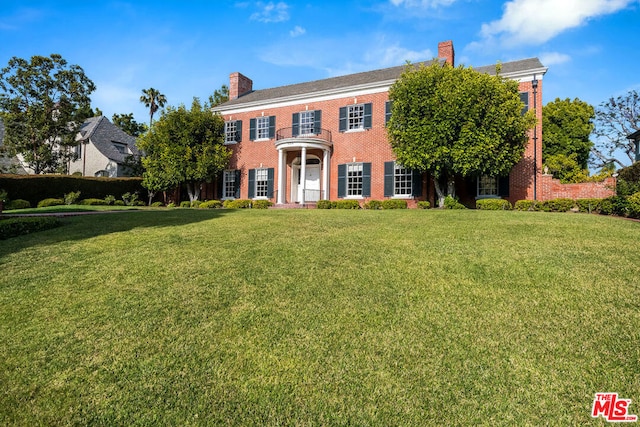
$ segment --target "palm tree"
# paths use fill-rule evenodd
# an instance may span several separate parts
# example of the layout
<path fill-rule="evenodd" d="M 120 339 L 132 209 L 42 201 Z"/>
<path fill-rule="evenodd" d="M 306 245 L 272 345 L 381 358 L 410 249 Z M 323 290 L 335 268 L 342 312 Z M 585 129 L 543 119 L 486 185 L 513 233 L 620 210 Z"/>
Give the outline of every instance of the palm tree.
<path fill-rule="evenodd" d="M 165 95 L 160 93 L 159 91 L 153 88 L 147 89 L 142 89 L 143 94 L 140 98 L 140 102 L 144 103 L 145 107 L 149 108 L 150 114 L 150 123 L 149 127 L 151 128 L 153 116 L 157 110 L 165 105 L 167 101 Z"/>

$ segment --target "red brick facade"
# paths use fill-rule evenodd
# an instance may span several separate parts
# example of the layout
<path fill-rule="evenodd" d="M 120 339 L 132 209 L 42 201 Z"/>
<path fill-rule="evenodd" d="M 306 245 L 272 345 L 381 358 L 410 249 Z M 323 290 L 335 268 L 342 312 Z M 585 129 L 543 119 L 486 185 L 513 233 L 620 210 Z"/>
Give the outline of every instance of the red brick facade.
<path fill-rule="evenodd" d="M 537 200 L 549 200 L 559 198 L 579 199 L 592 198 L 606 198 L 616 195 L 616 178 L 610 177 L 601 182 L 593 182 L 570 184 L 563 184 L 559 180 L 552 177 L 552 175 L 542 174 L 539 189 L 540 187 L 540 196 Z"/>
<path fill-rule="evenodd" d="M 297 175 L 302 167 L 298 166 L 303 147 L 306 147 L 307 165 L 312 161 L 320 164 L 321 198 L 336 200 L 345 196 L 339 193 L 339 165 L 362 163 L 370 164 L 370 193 L 362 197 L 353 197 L 363 202 L 370 199 L 381 200 L 389 197 L 385 195 L 385 163 L 395 160 L 386 133 L 386 107 L 388 99 L 388 89 L 392 81 L 354 84 L 340 89 L 316 89 L 313 82 L 308 83 L 311 91 L 307 93 L 260 98 L 260 91 L 252 92 L 252 81 L 238 72 L 230 75 L 230 101 L 216 108 L 226 121 L 241 123 L 240 142 L 227 145 L 234 151 L 228 169 L 240 171 L 239 198 L 250 198 L 256 187 L 249 186 L 250 170 L 271 169 L 273 190 L 269 197 L 273 202 L 286 203 L 299 202 L 300 197 L 295 192 Z M 546 69 L 535 59 L 533 70 L 521 66 L 510 73 L 507 64 L 503 65 L 503 75 L 519 80 L 520 91 L 528 93 L 528 108 L 533 109 L 535 104 L 538 121 L 536 131 L 530 131 L 530 141 L 522 159 L 510 173 L 507 200 L 534 199 L 534 170 L 539 190 L 541 185 L 542 149 L 542 77 Z M 294 114 L 316 110 L 321 112 L 320 126 L 323 130 L 320 143 L 302 138 L 299 143 L 287 130 L 294 126 Z M 370 128 L 360 130 L 340 131 L 340 110 L 346 106 L 371 105 Z M 251 119 L 275 116 L 275 132 L 272 138 L 261 140 L 251 140 Z M 422 187 L 421 195 L 402 196 L 413 207 L 418 200 L 429 200 L 434 204 L 433 184 L 430 178 L 423 174 L 419 187 L 413 181 L 413 189 Z M 441 42 L 438 47 L 439 56 L 450 65 L 454 63 L 453 42 Z M 457 186 L 462 199 L 475 204 L 475 182 Z M 206 196 L 220 198 L 225 195 L 220 184 L 214 196 L 210 190 Z M 538 81 L 534 103 L 532 82 L 534 78 Z M 316 173 L 318 166 L 306 166 L 311 173 Z M 285 153 L 280 159 L 279 149 Z M 291 90 L 296 89 L 298 85 L 291 85 Z M 273 94 L 280 88 L 273 88 Z M 326 168 L 328 180 L 324 176 Z"/>

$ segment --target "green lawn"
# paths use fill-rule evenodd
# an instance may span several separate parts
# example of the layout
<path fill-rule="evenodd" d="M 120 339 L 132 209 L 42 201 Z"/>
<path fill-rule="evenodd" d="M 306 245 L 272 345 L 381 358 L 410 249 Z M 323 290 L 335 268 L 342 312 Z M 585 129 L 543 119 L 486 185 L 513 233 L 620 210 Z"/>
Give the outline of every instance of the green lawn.
<path fill-rule="evenodd" d="M 596 215 L 474 211 L 206 210 L 175 209 L 66 218 L 62 227 L 0 242 L 0 425 L 486 425 L 606 425 L 589 417 L 595 392 L 616 392 L 632 401 L 630 413 L 640 414 L 640 223 Z"/>

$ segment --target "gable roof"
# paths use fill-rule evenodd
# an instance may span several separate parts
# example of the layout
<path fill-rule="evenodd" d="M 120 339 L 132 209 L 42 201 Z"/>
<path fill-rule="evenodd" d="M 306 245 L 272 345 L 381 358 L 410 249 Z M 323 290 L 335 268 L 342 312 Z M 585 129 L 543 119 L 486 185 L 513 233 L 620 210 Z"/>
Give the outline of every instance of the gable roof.
<path fill-rule="evenodd" d="M 257 104 L 312 95 L 321 95 L 325 93 L 374 85 L 391 84 L 398 79 L 407 66 L 402 65 L 393 67 L 318 80 L 253 91 L 214 107 L 212 111 L 222 111 L 230 108 L 244 106 L 248 104 Z M 542 65 L 538 58 L 530 58 L 521 60 L 502 63 L 501 76 L 516 78 L 521 75 L 537 72 L 541 75 L 548 69 Z M 473 69 L 480 72 L 495 75 L 496 71 L 496 65 L 481 66 Z M 415 64 L 429 66 L 435 62 L 444 63 L 440 58 Z"/>
<path fill-rule="evenodd" d="M 75 141 L 82 142 L 86 142 L 91 141 L 100 152 L 109 159 L 119 163 L 123 163 L 129 154 L 125 153 L 121 153 L 115 148 L 114 143 L 125 144 L 130 150 L 132 155 L 139 155 L 140 153 L 135 144 L 136 138 L 128 134 L 112 123 L 104 116 L 100 116 L 87 119 L 80 127 Z"/>

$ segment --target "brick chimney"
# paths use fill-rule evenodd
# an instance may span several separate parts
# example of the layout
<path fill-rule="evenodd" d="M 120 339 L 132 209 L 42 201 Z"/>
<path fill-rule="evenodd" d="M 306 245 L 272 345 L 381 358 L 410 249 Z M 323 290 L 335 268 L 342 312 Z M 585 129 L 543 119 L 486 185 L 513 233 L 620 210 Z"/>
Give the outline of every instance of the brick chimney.
<path fill-rule="evenodd" d="M 453 43 L 450 39 L 449 41 L 438 42 L 438 58 L 444 59 L 446 63 L 450 64 L 451 66 L 455 66 L 454 57 L 455 57 Z"/>
<path fill-rule="evenodd" d="M 252 91 L 252 80 L 238 72 L 233 72 L 235 73 L 230 74 L 229 97 L 230 100 L 236 99 L 241 96 Z"/>

